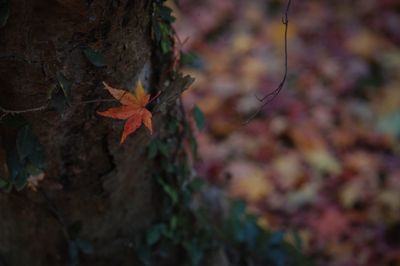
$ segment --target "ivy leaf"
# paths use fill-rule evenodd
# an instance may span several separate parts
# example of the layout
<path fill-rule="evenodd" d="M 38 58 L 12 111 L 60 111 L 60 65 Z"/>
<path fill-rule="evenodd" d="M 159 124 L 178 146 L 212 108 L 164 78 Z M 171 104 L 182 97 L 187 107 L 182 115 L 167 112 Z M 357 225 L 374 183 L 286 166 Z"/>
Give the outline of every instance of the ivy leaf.
<path fill-rule="evenodd" d="M 7 165 L 10 175 L 10 183 L 14 185 L 15 186 L 17 190 L 21 190 L 25 185 L 26 184 L 27 174 L 24 169 L 24 165 L 22 161 L 21 162 L 20 157 L 17 150 L 15 146 L 7 150 Z"/>
<path fill-rule="evenodd" d="M 158 242 L 162 234 L 165 232 L 166 228 L 165 224 L 157 224 L 152 227 L 151 227 L 147 233 L 146 237 L 146 241 L 149 246 L 151 246 Z"/>
<path fill-rule="evenodd" d="M 172 43 L 170 37 L 170 26 L 166 24 L 162 23 L 158 23 L 158 25 L 161 35 L 160 41 L 161 49 L 164 54 L 167 54 L 172 51 Z"/>
<path fill-rule="evenodd" d="M 27 184 L 28 175 L 26 171 L 23 168 L 22 171 L 14 178 L 13 183 L 16 190 L 19 191 L 23 190 Z"/>
<path fill-rule="evenodd" d="M 7 150 L 7 166 L 10 174 L 10 178 L 11 180 L 15 180 L 20 173 L 22 173 L 22 172 L 24 168 L 23 164 L 20 159 L 18 155 L 18 153 L 14 146 L 14 148 Z"/>
<path fill-rule="evenodd" d="M 162 40 L 161 43 L 161 47 L 162 51 L 164 54 L 168 54 L 172 50 L 171 45 L 172 45 L 170 40 L 166 39 L 168 40 Z"/>
<path fill-rule="evenodd" d="M 127 120 L 125 124 L 123 132 L 120 143 L 122 143 L 126 140 L 127 136 L 135 132 L 143 123 L 149 130 L 152 135 L 152 113 L 145 108 L 148 103 L 150 99 L 150 95 L 146 94 L 142 85 L 140 81 L 136 84 L 135 94 L 131 94 L 130 92 L 124 90 L 116 89 L 103 82 L 105 89 L 109 91 L 110 94 L 122 104 L 122 106 L 111 108 L 105 111 L 101 112 L 97 112 L 99 115 L 112 118 L 117 119 Z"/>
<path fill-rule="evenodd" d="M 200 130 L 204 129 L 205 125 L 205 118 L 204 114 L 198 106 L 195 106 L 193 109 L 192 113 L 196 123 L 197 128 Z"/>
<path fill-rule="evenodd" d="M 156 18 L 154 17 L 152 18 L 153 32 L 154 36 L 157 41 L 160 41 L 162 37 L 161 34 L 161 30 L 158 22 Z"/>
<path fill-rule="evenodd" d="M 158 12 L 159 16 L 163 19 L 170 23 L 172 23 L 176 20 L 174 16 L 172 16 L 172 9 L 166 6 L 160 6 Z"/>
<path fill-rule="evenodd" d="M 76 239 L 75 242 L 80 251 L 85 254 L 93 254 L 94 250 L 93 245 L 88 241 L 87 241 L 80 239 Z"/>
<path fill-rule="evenodd" d="M 160 178 L 157 179 L 157 180 L 163 189 L 165 193 L 169 196 L 171 200 L 173 205 L 175 205 L 178 201 L 178 194 L 176 190 L 165 182 L 165 181 Z"/>
<path fill-rule="evenodd" d="M 8 185 L 10 183 L 5 180 L 1 178 L 0 179 L 0 189 L 5 189 Z"/>
<path fill-rule="evenodd" d="M 38 168 L 43 170 L 46 166 L 44 152 L 42 146 L 38 143 L 40 142 L 36 142 L 36 145 L 34 149 L 31 154 L 28 155 L 28 158 L 31 163 Z"/>
<path fill-rule="evenodd" d="M 181 64 L 185 66 L 189 66 L 193 68 L 200 69 L 204 69 L 205 67 L 205 62 L 196 54 L 192 52 L 187 53 L 183 52 L 181 52 L 180 56 L 180 60 Z"/>
<path fill-rule="evenodd" d="M 94 66 L 98 67 L 102 67 L 106 66 L 106 62 L 104 57 L 103 56 L 103 55 L 89 47 L 88 47 L 83 50 L 83 51 L 86 57 Z"/>
<path fill-rule="evenodd" d="M 171 157 L 170 156 L 170 150 L 169 146 L 166 143 L 159 141 L 158 140 L 157 145 L 158 149 L 163 156 L 167 158 Z"/>
<path fill-rule="evenodd" d="M 189 187 L 193 192 L 197 192 L 199 191 L 204 187 L 205 183 L 202 179 L 198 178 L 197 178 L 193 180 L 189 183 Z"/>
<path fill-rule="evenodd" d="M 22 161 L 26 159 L 34 150 L 37 144 L 37 140 L 30 126 L 26 125 L 19 130 L 17 135 L 16 146 L 20 160 Z"/>
<path fill-rule="evenodd" d="M 71 95 L 71 92 L 72 82 L 67 79 L 61 72 L 57 72 L 56 77 L 60 87 L 63 92 L 66 99 L 69 100 Z"/>
<path fill-rule="evenodd" d="M 10 7 L 9 0 L 0 0 L 0 28 L 4 27 L 6 24 L 8 20 L 10 11 Z"/>

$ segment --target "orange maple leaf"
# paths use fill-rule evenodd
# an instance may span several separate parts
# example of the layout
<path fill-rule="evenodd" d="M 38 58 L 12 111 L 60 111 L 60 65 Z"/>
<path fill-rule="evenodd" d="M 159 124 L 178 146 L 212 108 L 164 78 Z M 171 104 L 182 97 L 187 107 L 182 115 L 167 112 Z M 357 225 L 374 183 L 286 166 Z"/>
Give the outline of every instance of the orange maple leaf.
<path fill-rule="evenodd" d="M 124 128 L 120 143 L 122 144 L 124 142 L 128 135 L 134 133 L 143 123 L 149 130 L 152 135 L 152 115 L 150 111 L 145 108 L 148 103 L 150 99 L 150 95 L 146 94 L 139 79 L 135 89 L 135 95 L 129 92 L 124 90 L 116 89 L 103 82 L 105 89 L 109 91 L 110 94 L 122 104 L 122 106 L 114 107 L 102 112 L 97 112 L 98 114 L 103 116 L 112 118 L 117 119 L 127 120 L 124 126 Z"/>

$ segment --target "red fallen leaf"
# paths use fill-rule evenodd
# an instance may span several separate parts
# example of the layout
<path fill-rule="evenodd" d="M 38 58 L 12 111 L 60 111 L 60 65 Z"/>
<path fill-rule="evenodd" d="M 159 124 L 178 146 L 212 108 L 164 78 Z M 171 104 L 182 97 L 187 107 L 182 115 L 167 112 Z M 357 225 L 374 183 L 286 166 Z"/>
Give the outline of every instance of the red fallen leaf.
<path fill-rule="evenodd" d="M 97 112 L 98 114 L 103 116 L 112 118 L 117 119 L 127 120 L 125 124 L 123 132 L 120 143 L 122 144 L 124 142 L 128 135 L 134 133 L 143 123 L 149 130 L 152 135 L 152 113 L 145 108 L 148 103 L 150 99 L 150 95 L 146 94 L 139 79 L 135 89 L 135 95 L 129 92 L 124 90 L 116 89 L 103 82 L 105 89 L 109 91 L 110 94 L 120 102 L 122 106 L 110 108 L 108 110 L 101 112 Z"/>

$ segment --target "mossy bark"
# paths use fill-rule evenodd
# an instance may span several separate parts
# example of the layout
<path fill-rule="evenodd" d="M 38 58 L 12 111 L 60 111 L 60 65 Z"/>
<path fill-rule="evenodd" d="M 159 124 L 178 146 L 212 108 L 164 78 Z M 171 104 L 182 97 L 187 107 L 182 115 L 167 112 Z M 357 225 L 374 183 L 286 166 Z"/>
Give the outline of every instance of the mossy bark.
<path fill-rule="evenodd" d="M 26 109 L 46 104 L 48 90 L 57 83 L 56 74 L 61 73 L 73 83 L 71 90 L 71 104 L 61 114 L 53 110 L 48 110 L 23 114 L 44 147 L 47 166 L 44 180 L 57 180 L 63 188 L 43 187 L 39 193 L 25 189 L 19 192 L 0 193 L 0 265 L 67 265 L 71 258 L 69 252 L 71 241 L 68 230 L 79 224 L 79 229 L 73 237 L 89 242 L 94 248 L 93 254 L 80 256 L 80 265 L 134 265 L 136 258 L 133 248 L 135 236 L 146 228 L 157 216 L 157 198 L 151 172 L 155 165 L 146 158 L 146 147 L 152 138 L 144 127 L 128 138 L 124 145 L 118 145 L 123 123 L 97 116 L 96 111 L 110 107 L 113 103 L 99 103 L 81 104 L 82 101 L 111 97 L 103 89 L 102 80 L 117 87 L 128 88 L 132 86 L 145 69 L 151 69 L 152 46 L 151 33 L 152 1 L 108 0 L 89 1 L 75 0 L 12 0 L 10 8 L 10 15 L 6 25 L 0 29 L 0 106 L 10 109 Z M 170 86 L 167 93 L 163 93 L 153 110 L 154 114 L 155 134 L 162 127 L 164 106 L 174 105 L 181 91 L 190 84 L 192 79 L 179 77 Z M 106 67 L 96 67 L 88 61 L 83 52 L 88 46 L 105 56 Z M 0 125 L 0 138 L 3 143 L 7 142 L 13 133 L 6 126 Z"/>

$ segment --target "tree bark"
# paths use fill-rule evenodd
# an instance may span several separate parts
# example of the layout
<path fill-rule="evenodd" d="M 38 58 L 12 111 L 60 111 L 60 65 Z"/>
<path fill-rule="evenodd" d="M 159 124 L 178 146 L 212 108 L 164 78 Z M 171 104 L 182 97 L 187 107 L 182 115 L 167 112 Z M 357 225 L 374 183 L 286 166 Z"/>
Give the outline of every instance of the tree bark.
<path fill-rule="evenodd" d="M 61 113 L 48 109 L 38 112 L 30 112 L 23 114 L 44 148 L 46 160 L 45 181 L 54 180 L 61 184 L 60 188 L 43 187 L 38 193 L 27 189 L 6 193 L 0 192 L 0 265 L 66 265 L 71 262 L 71 244 L 76 244 L 76 240 L 88 242 L 95 248 L 92 255 L 80 255 L 80 265 L 135 265 L 136 258 L 132 246 L 135 235 L 147 227 L 157 216 L 158 200 L 151 174 L 155 164 L 147 159 L 146 148 L 152 138 L 144 127 L 128 138 L 124 145 L 119 144 L 123 123 L 97 116 L 96 112 L 116 104 L 100 102 L 82 104 L 83 101 L 110 97 L 103 88 L 102 81 L 121 88 L 132 88 L 138 78 L 144 79 L 152 68 L 151 12 L 152 2 L 144 0 L 99 0 L 93 1 L 71 0 L 12 0 L 10 8 L 10 14 L 6 25 L 0 29 L 0 106 L 7 109 L 28 109 L 46 104 L 48 90 L 57 84 L 57 72 L 72 82 L 70 105 Z M 159 101 L 153 109 L 155 133 L 163 127 L 163 110 L 174 105 L 179 94 L 193 81 L 188 77 L 177 77 L 161 95 Z M 95 66 L 85 57 L 83 50 L 89 46 L 105 57 L 105 66 Z M 15 140 L 15 131 L 0 123 L 0 145 L 5 146 Z M 0 157 L 0 163 L 4 165 L 4 157 Z"/>

